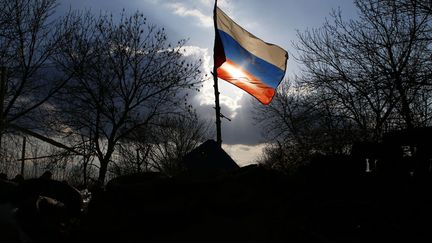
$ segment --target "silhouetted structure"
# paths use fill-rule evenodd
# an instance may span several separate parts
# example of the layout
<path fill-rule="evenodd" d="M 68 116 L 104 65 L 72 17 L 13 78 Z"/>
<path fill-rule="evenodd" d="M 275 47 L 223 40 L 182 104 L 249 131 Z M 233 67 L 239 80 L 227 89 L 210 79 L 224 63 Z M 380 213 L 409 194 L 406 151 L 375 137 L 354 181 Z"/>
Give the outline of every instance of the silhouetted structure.
<path fill-rule="evenodd" d="M 185 156 L 182 162 L 188 172 L 195 173 L 213 173 L 233 171 L 238 169 L 239 167 L 231 157 L 220 147 L 216 141 L 212 140 L 208 140 L 202 144 Z"/>
<path fill-rule="evenodd" d="M 381 154 L 381 144 L 376 143 L 372 142 L 362 141 L 361 142 L 357 142 L 353 144 L 351 151 L 352 160 L 357 166 L 359 170 L 359 173 L 374 172 L 376 171 L 376 164 Z"/>
<path fill-rule="evenodd" d="M 382 160 L 378 164 L 378 171 L 386 173 L 388 172 L 406 176 L 410 173 L 416 177 L 424 177 L 431 174 L 432 144 L 432 127 L 420 127 L 418 128 L 408 129 L 390 132 L 384 135 L 383 140 Z"/>
<path fill-rule="evenodd" d="M 353 163 L 357 163 L 361 173 L 367 172 L 375 172 L 379 176 L 401 178 L 411 176 L 418 178 L 423 178 L 432 174 L 432 127 L 420 127 L 418 128 L 407 129 L 388 132 L 384 135 L 381 143 L 365 142 L 358 142 L 353 145 L 351 153 Z"/>

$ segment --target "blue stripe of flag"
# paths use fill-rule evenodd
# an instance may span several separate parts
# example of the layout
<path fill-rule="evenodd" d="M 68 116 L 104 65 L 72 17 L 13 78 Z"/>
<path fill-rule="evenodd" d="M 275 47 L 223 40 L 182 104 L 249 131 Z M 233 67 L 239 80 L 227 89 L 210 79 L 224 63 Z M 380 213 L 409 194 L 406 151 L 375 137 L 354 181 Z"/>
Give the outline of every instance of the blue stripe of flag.
<path fill-rule="evenodd" d="M 261 81 L 271 87 L 276 89 L 279 84 L 284 76 L 285 72 L 272 64 L 252 54 L 240 45 L 235 39 L 225 32 L 221 30 L 218 30 L 219 35 L 222 42 L 225 55 L 227 59 L 229 59 L 253 75 Z"/>

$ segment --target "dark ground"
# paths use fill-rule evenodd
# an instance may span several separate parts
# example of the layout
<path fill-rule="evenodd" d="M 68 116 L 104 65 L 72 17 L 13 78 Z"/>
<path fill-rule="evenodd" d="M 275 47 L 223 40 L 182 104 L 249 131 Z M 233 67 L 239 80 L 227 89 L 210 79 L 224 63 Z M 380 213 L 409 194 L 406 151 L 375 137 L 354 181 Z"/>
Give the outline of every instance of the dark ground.
<path fill-rule="evenodd" d="M 26 233 L 39 242 L 234 242 L 426 242 L 432 242 L 432 212 L 431 181 L 430 177 L 417 178 L 404 175 L 379 175 L 372 173 L 358 173 L 316 170 L 308 168 L 295 175 L 288 176 L 262 167 L 250 166 L 223 175 L 191 176 L 165 178 L 156 173 L 138 174 L 115 179 L 108 183 L 105 190 L 95 191 L 86 211 L 78 215 L 71 213 L 61 219 L 55 219 L 33 214 L 21 216 L 18 221 Z"/>

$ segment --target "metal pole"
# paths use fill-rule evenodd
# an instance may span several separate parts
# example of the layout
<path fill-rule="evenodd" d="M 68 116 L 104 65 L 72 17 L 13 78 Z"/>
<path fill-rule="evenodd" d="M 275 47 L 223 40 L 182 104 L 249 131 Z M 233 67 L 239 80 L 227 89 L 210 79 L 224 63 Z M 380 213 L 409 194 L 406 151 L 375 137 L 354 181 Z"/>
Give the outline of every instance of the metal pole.
<path fill-rule="evenodd" d="M 214 82 L 215 103 L 216 127 L 217 143 L 220 147 L 222 145 L 221 130 L 221 116 L 220 111 L 219 96 L 218 85 L 217 68 L 215 64 L 216 56 L 216 47 L 217 29 L 216 10 L 217 4 L 217 0 L 215 0 L 214 13 L 214 18 L 215 36 L 214 55 L 213 54 L 214 60 L 213 74 Z"/>

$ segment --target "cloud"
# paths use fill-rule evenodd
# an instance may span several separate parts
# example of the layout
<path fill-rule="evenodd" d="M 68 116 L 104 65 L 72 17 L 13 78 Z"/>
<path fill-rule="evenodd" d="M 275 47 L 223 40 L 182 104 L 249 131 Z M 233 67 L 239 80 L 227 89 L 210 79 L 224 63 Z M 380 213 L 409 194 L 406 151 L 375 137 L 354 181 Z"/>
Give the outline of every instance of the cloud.
<path fill-rule="evenodd" d="M 251 164 L 255 164 L 256 162 L 262 154 L 263 150 L 266 146 L 266 144 L 262 143 L 263 144 L 251 145 L 244 145 L 240 144 L 232 145 L 223 144 L 223 148 L 233 159 L 239 166 L 245 166 Z"/>
<path fill-rule="evenodd" d="M 238 144 L 255 145 L 262 142 L 261 131 L 260 127 L 254 124 L 253 119 L 253 104 L 258 104 L 258 102 L 244 91 L 223 80 L 219 79 L 219 84 L 221 113 L 232 120 L 222 119 L 222 139 L 224 144 Z M 209 49 L 191 45 L 183 47 L 185 50 L 184 55 L 201 59 L 203 63 L 202 70 L 209 75 L 206 77 L 200 92 L 193 95 L 190 101 L 192 105 L 196 110 L 198 114 L 202 119 L 213 122 L 215 121 L 215 109 L 214 111 L 215 102 L 214 97 L 213 78 L 210 73 L 213 67 Z"/>
<path fill-rule="evenodd" d="M 186 56 L 194 56 L 202 60 L 202 70 L 204 74 L 207 74 L 202 85 L 201 91 L 195 96 L 194 106 L 215 106 L 214 89 L 214 82 L 213 78 L 211 74 L 213 67 L 212 59 L 210 55 L 210 51 L 206 48 L 202 48 L 197 46 L 185 46 L 182 48 L 187 51 L 183 54 Z M 242 108 L 241 102 L 245 92 L 234 86 L 220 79 L 219 80 L 219 84 L 220 88 L 219 90 L 220 94 L 219 98 L 220 104 L 223 108 L 223 114 L 228 117 L 232 119 L 236 117 L 240 108 Z"/>
<path fill-rule="evenodd" d="M 173 13 L 179 16 L 184 17 L 192 17 L 198 20 L 198 24 L 204 27 L 205 27 L 209 28 L 213 26 L 213 18 L 210 16 L 205 14 L 201 11 L 197 9 L 193 9 L 189 8 L 184 4 L 182 3 L 177 2 L 173 3 L 169 3 L 165 5 L 172 10 Z"/>
<path fill-rule="evenodd" d="M 251 150 L 250 146 L 241 146 L 239 149 L 243 151 L 247 152 Z"/>
<path fill-rule="evenodd" d="M 214 0 L 200 0 L 201 3 L 206 6 L 212 6 L 214 4 Z"/>
<path fill-rule="evenodd" d="M 185 0 L 181 1 L 177 0 L 143 0 L 148 3 L 156 5 L 159 4 L 168 9 L 174 14 L 181 17 L 189 18 L 193 18 L 197 21 L 197 25 L 206 28 L 213 28 L 213 10 L 214 0 L 198 0 L 200 1 L 192 0 Z M 220 0 L 217 5 L 225 10 L 228 14 L 232 13 L 234 9 L 233 2 L 230 0 Z"/>
<path fill-rule="evenodd" d="M 156 4 L 160 3 L 160 0 L 143 0 L 146 2 L 152 4 Z"/>
<path fill-rule="evenodd" d="M 258 102 L 244 91 L 223 80 L 219 79 L 218 83 L 219 87 L 220 97 L 219 97 L 222 114 L 232 120 L 231 122 L 222 118 L 222 137 L 223 143 L 227 145 L 240 144 L 244 144 L 248 146 L 252 146 L 262 142 L 261 131 L 257 126 L 253 124 L 252 113 L 253 109 L 251 101 Z M 202 60 L 202 68 L 203 74 L 207 74 L 198 93 L 190 95 L 191 99 L 189 101 L 196 110 L 200 117 L 210 122 L 214 123 L 215 117 L 214 83 L 212 74 L 213 68 L 213 49 L 191 45 L 183 47 L 186 49 L 186 56 L 193 56 L 194 58 Z M 212 27 L 212 13 L 214 0 L 185 0 L 181 1 L 167 0 L 145 0 L 153 2 L 157 1 L 158 5 L 168 10 L 177 16 L 194 19 L 202 27 Z M 225 12 L 231 16 L 242 16 L 235 12 L 236 6 L 235 1 L 219 0 L 218 4 Z M 242 150 L 244 154 L 247 151 Z M 196 31 L 203 31 L 202 29 Z"/>
<path fill-rule="evenodd" d="M 253 116 L 253 104 L 256 103 L 259 105 L 257 100 L 256 100 L 246 93 L 239 102 L 241 109 L 236 110 L 236 116 L 232 117 L 232 121 L 223 120 L 222 125 L 222 139 L 224 143 L 231 144 L 238 144 L 255 145 L 262 142 L 262 131 L 260 127 L 254 123 Z M 222 113 L 226 111 L 222 105 Z"/>

